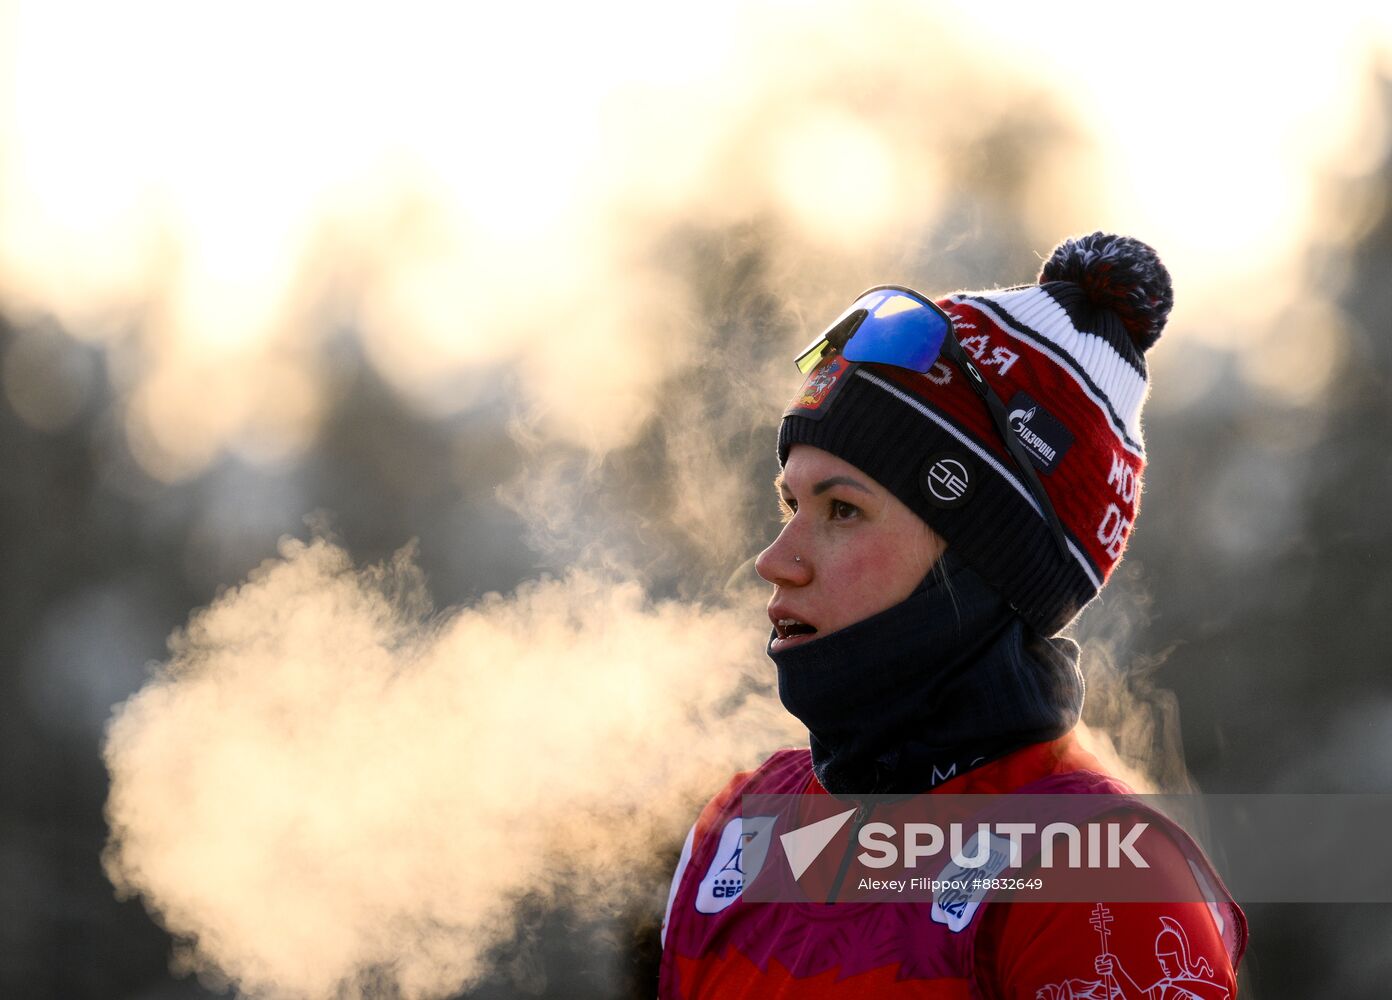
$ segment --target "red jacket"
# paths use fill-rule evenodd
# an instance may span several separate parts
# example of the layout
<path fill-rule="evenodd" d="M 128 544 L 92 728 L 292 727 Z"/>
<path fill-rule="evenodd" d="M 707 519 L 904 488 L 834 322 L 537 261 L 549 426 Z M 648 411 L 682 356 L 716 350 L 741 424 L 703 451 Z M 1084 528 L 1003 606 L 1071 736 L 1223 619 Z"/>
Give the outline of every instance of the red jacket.
<path fill-rule="evenodd" d="M 1107 903 L 984 903 L 970 911 L 963 925 L 932 917 L 927 903 L 753 903 L 740 898 L 744 883 L 729 870 L 731 849 L 740 836 L 740 796 L 753 793 L 826 793 L 812 774 L 808 750 L 778 752 L 755 772 L 739 774 L 702 812 L 685 845 L 669 895 L 659 993 L 661 998 L 805 998 L 873 996 L 976 1000 L 1069 1000 L 1081 997 L 1103 1000 L 1214 1000 L 1236 996 L 1235 969 L 1246 943 L 1246 920 L 1233 902 Z M 939 785 L 935 793 L 1003 793 L 1023 790 L 1124 791 L 1071 736 L 1031 746 Z M 1190 887 L 1175 898 L 1193 894 L 1194 870 L 1221 889 L 1221 882 L 1196 847 L 1182 846 L 1157 829 L 1148 829 L 1136 844 L 1154 868 Z"/>

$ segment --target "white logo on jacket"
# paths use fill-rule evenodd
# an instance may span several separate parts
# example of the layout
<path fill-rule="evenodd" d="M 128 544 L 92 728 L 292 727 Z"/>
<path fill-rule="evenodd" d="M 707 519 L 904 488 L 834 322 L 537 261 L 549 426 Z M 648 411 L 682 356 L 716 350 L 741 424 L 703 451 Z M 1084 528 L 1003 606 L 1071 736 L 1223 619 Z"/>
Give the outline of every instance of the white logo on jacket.
<path fill-rule="evenodd" d="M 972 866 L 964 865 L 955 859 L 943 868 L 938 878 L 945 886 L 935 892 L 931 915 L 933 921 L 944 924 L 954 933 L 959 933 L 970 924 L 981 903 L 989 891 L 982 883 L 997 876 L 1009 865 L 1018 866 L 1020 854 L 1017 846 L 1010 841 L 991 833 L 982 852 L 979 834 L 971 838 L 960 852 L 961 859 L 982 860 Z M 958 883 L 965 888 L 952 888 Z"/>
<path fill-rule="evenodd" d="M 744 889 L 746 882 L 761 870 L 767 853 L 774 816 L 735 817 L 728 821 L 721 834 L 716 851 L 705 875 L 699 884 L 694 906 L 698 912 L 709 914 L 718 913 L 731 905 Z"/>
<path fill-rule="evenodd" d="M 1228 988 L 1217 981 L 1213 967 L 1206 957 L 1193 953 L 1184 924 L 1171 916 L 1159 916 L 1161 928 L 1155 939 L 1155 960 L 1161 976 L 1147 987 L 1141 984 L 1151 976 L 1143 973 L 1139 982 L 1111 950 L 1109 925 L 1116 919 L 1105 905 L 1097 903 L 1088 922 L 1099 934 L 1099 952 L 1093 963 L 1093 972 L 1100 979 L 1074 978 L 1038 987 L 1035 995 L 1043 1000 L 1102 1000 L 1113 997 L 1161 997 L 1176 1000 L 1227 1000 L 1230 995 Z"/>

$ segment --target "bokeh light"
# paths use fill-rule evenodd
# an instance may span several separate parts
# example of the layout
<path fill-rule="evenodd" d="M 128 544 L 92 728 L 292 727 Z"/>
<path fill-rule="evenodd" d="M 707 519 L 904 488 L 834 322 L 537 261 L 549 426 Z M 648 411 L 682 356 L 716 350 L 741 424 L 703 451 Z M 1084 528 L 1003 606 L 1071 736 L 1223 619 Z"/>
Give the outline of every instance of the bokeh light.
<path fill-rule="evenodd" d="M 1014 224 L 1041 241 L 1091 225 L 1138 232 L 1163 249 L 1181 290 L 1173 331 L 1231 350 L 1268 351 L 1267 327 L 1304 291 L 1300 269 L 1321 173 L 1366 169 L 1388 137 L 1368 134 L 1367 68 L 1389 35 L 1389 16 L 1375 3 L 1348 3 L 1341 18 L 1262 18 L 1191 3 L 1140 26 L 1081 16 L 1028 17 L 1029 5 L 729 4 L 685 13 L 618 1 L 580 12 L 408 4 L 397 9 L 256 3 L 225 11 L 152 0 L 118 8 L 64 0 L 13 4 L 4 13 L 13 69 L 0 115 L 0 297 L 14 316 L 53 315 L 72 335 L 111 344 L 137 341 L 139 358 L 118 388 L 132 450 L 147 473 L 164 482 L 194 475 L 225 451 L 275 460 L 299 454 L 312 442 L 326 387 L 313 351 L 340 327 L 355 330 L 374 365 L 413 404 L 436 416 L 468 409 L 499 365 L 529 369 L 519 413 L 544 434 L 602 451 L 624 444 L 654 407 L 653 389 L 681 363 L 686 278 L 660 256 L 663 239 L 685 227 L 781 219 L 790 297 L 866 260 L 900 261 L 939 218 L 966 211 L 963 233 L 1002 225 L 962 181 L 971 144 L 990 132 L 1026 147 L 1063 127 L 1068 139 L 1030 163 Z M 1267 358 L 1244 367 L 1268 387 L 1303 399 L 1318 380 Z M 609 359 L 586 370 L 603 404 L 578 414 L 565 404 L 580 356 Z M 59 420 L 57 402 L 39 414 L 31 393 L 9 390 L 40 427 Z M 1335 352 L 1333 325 L 1310 331 Z M 1037 92 L 1034 110 L 1010 95 Z"/>

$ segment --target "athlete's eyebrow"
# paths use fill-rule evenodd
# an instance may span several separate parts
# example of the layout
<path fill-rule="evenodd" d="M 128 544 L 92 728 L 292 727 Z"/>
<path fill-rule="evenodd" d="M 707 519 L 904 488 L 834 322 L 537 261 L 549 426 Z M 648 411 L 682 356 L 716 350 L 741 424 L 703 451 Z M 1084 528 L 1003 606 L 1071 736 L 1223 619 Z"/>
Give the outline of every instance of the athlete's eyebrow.
<path fill-rule="evenodd" d="M 873 496 L 873 491 L 861 482 L 849 476 L 832 476 L 813 485 L 812 490 L 812 495 L 820 495 L 836 485 L 844 485 Z M 791 492 L 786 485 L 784 476 L 781 471 L 775 478 L 773 482 L 776 491 L 781 497 L 785 491 Z"/>
<path fill-rule="evenodd" d="M 813 495 L 820 495 L 836 485 L 844 485 L 873 496 L 871 489 L 852 477 L 842 475 L 830 477 L 815 484 L 812 489 Z"/>

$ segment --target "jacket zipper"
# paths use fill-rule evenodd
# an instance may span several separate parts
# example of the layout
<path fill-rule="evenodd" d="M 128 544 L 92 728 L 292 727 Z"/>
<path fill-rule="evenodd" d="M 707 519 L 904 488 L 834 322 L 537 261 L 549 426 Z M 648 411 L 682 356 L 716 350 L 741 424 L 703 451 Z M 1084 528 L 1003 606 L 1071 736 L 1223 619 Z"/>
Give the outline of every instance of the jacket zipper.
<path fill-rule="evenodd" d="M 858 806 L 853 821 L 849 840 L 827 898 L 827 904 L 831 905 L 835 903 L 841 887 L 849 868 L 851 860 L 857 846 L 860 831 L 869 819 L 874 807 L 873 803 L 861 802 Z"/>

